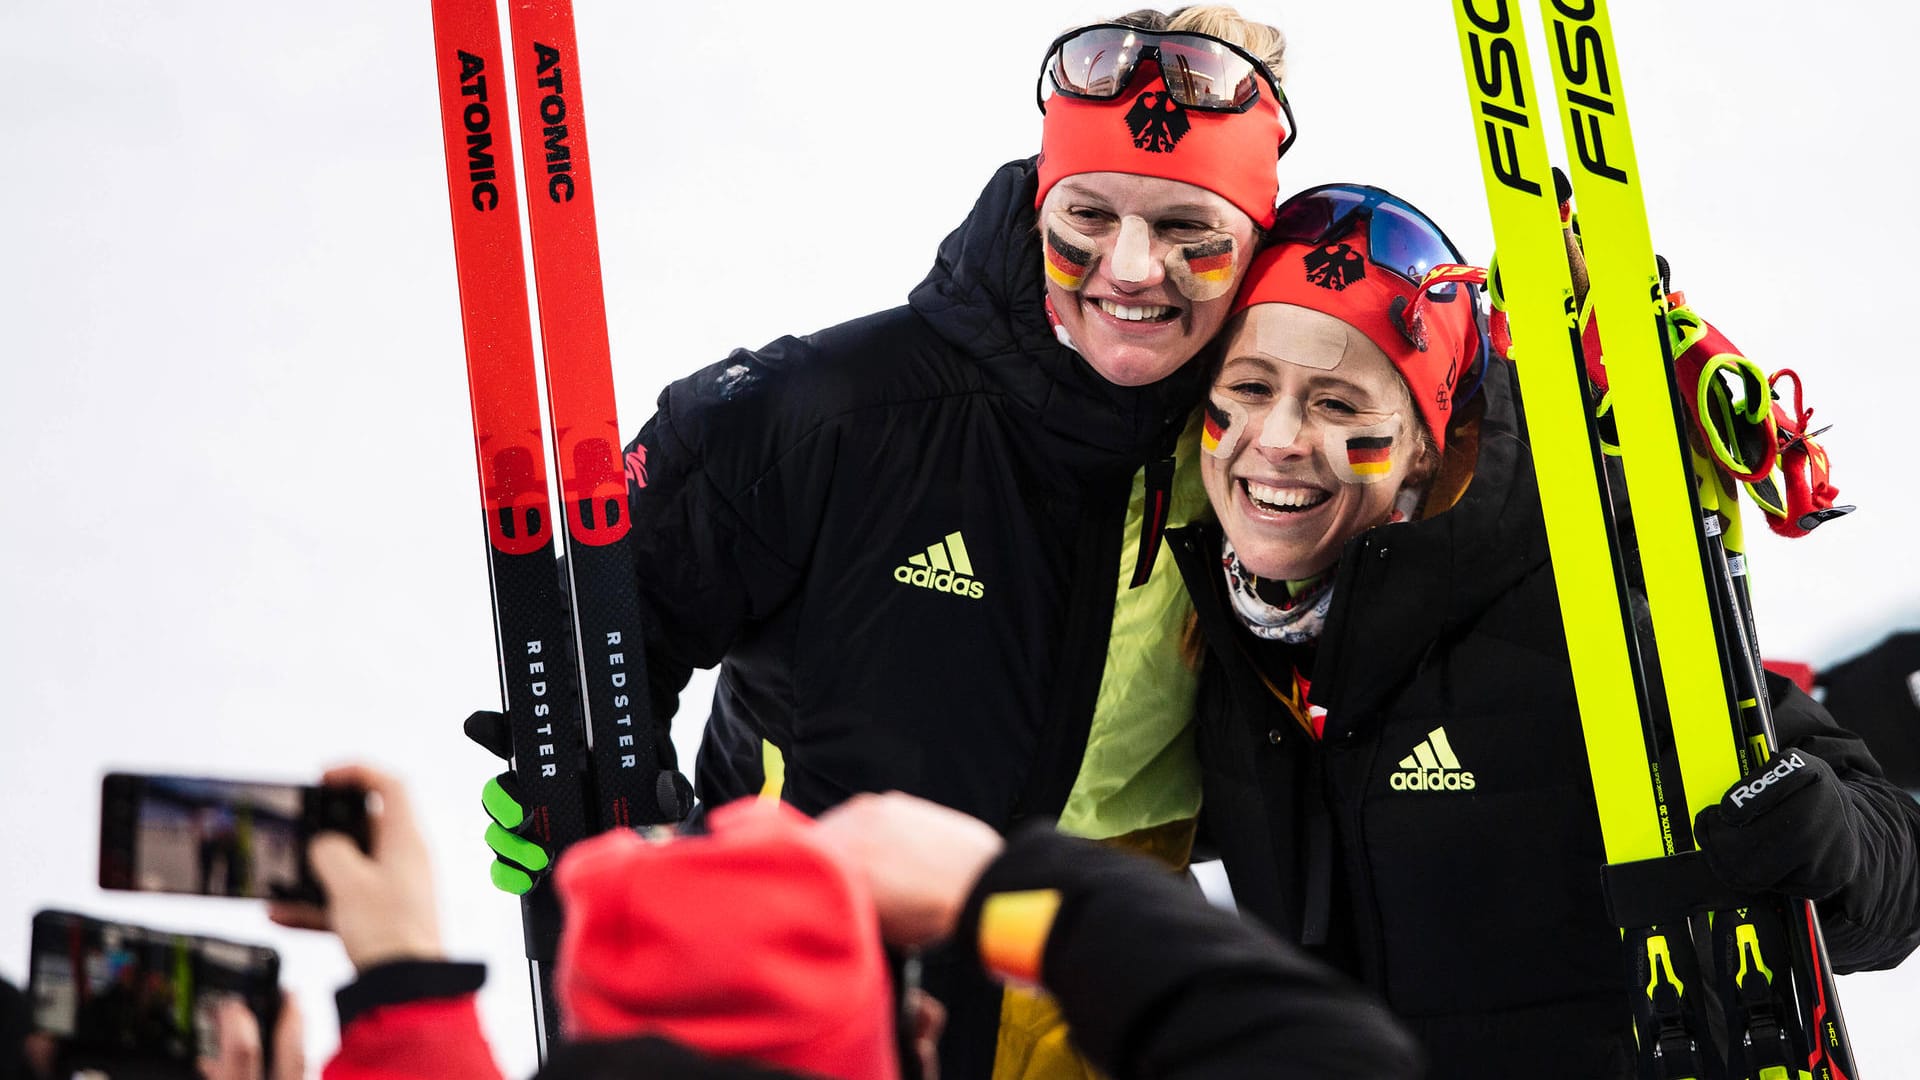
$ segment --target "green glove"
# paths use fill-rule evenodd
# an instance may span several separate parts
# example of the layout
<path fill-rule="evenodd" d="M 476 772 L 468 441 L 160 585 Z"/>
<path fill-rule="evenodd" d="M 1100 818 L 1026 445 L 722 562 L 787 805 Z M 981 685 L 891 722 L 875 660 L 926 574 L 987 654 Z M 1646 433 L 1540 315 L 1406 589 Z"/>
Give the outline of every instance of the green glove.
<path fill-rule="evenodd" d="M 523 895 L 531 890 L 537 878 L 551 863 L 550 854 L 536 842 L 519 833 L 526 817 L 516 780 L 511 771 L 505 771 L 487 780 L 482 789 L 482 802 L 490 820 L 485 832 L 486 843 L 496 856 L 489 873 L 495 888 L 516 895 Z M 504 714 L 484 710 L 473 713 L 464 724 L 467 736 L 497 756 L 507 760 L 511 755 L 510 734 Z"/>

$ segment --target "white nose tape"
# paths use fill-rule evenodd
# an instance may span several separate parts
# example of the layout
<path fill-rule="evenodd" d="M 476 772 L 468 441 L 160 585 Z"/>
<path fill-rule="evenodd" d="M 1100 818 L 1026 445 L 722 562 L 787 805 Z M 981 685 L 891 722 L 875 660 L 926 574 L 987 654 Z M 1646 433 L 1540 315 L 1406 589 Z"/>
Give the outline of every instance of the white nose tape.
<path fill-rule="evenodd" d="M 1151 230 L 1143 218 L 1130 215 L 1121 219 L 1118 234 L 1109 266 L 1116 280 L 1124 282 L 1143 282 L 1151 273 Z"/>
<path fill-rule="evenodd" d="M 1287 395 L 1275 402 L 1262 429 L 1256 446 L 1269 449 L 1283 449 L 1293 444 L 1298 437 L 1303 421 L 1303 411 L 1297 399 Z"/>

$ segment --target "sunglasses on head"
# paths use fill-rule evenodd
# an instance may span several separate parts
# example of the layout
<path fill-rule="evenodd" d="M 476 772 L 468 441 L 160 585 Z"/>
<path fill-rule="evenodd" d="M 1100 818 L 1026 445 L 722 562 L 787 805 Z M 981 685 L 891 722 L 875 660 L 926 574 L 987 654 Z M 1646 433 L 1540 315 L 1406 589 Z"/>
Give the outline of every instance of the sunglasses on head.
<path fill-rule="evenodd" d="M 1053 94 L 1085 100 L 1108 101 L 1124 95 L 1141 61 L 1151 59 L 1159 66 L 1170 97 L 1183 106 L 1204 111 L 1239 113 L 1254 107 L 1263 92 L 1270 94 L 1285 117 L 1286 145 L 1292 141 L 1295 126 L 1286 95 L 1266 64 L 1242 47 L 1209 35 L 1191 32 L 1160 32 L 1114 23 L 1081 27 L 1059 36 L 1049 48 L 1036 89 L 1036 99 L 1042 111 Z"/>
<path fill-rule="evenodd" d="M 1328 184 L 1297 194 L 1279 206 L 1269 242 L 1324 244 L 1348 235 L 1364 221 L 1367 229 L 1368 261 L 1416 286 L 1422 285 L 1435 267 L 1463 264 L 1464 260 L 1449 239 L 1420 210 L 1382 189 L 1356 184 Z"/>
<path fill-rule="evenodd" d="M 1423 212 L 1383 189 L 1357 184 L 1327 184 L 1296 194 L 1279 207 L 1267 242 L 1320 245 L 1339 240 L 1365 225 L 1368 262 L 1409 283 L 1415 289 L 1414 299 L 1395 298 L 1391 315 L 1396 327 L 1421 353 L 1428 349 L 1428 330 L 1424 312 L 1431 302 L 1451 303 L 1459 296 L 1460 284 L 1487 286 L 1488 271 L 1465 263 L 1457 248 Z M 1480 369 L 1472 388 L 1455 396 L 1464 401 L 1477 391 L 1490 350 L 1483 311 L 1477 299 L 1469 293 L 1475 337 L 1468 365 Z"/>

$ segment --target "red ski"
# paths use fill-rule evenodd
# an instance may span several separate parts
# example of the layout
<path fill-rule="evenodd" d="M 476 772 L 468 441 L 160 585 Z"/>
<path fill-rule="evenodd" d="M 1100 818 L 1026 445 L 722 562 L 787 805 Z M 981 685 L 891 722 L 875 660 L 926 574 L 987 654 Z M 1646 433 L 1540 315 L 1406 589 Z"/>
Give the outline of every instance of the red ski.
<path fill-rule="evenodd" d="M 513 773 L 528 817 L 521 831 L 556 859 L 567 846 L 606 828 L 679 820 L 691 805 L 684 779 L 661 766 L 667 738 L 651 721 L 636 578 L 621 541 L 630 525 L 612 383 L 570 3 L 515 3 L 511 23 L 520 46 L 519 99 L 533 189 L 529 209 L 549 393 L 552 445 L 559 476 L 571 604 L 560 583 L 534 350 L 509 114 L 511 90 L 494 0 L 433 0 L 434 36 L 454 241 L 505 712 L 511 736 Z M 532 966 L 540 1048 L 560 1029 L 550 978 L 561 923 L 550 880 L 543 874 L 523 900 L 527 954 Z"/>
<path fill-rule="evenodd" d="M 509 10 L 522 143 L 528 186 L 528 208 L 555 462 L 558 467 L 573 607 L 580 646 L 591 763 L 600 827 L 679 821 L 689 806 L 675 773 L 660 769 L 665 737 L 651 722 L 636 576 L 622 540 L 629 528 L 628 490 L 612 378 L 584 114 L 577 78 L 577 54 L 571 0 L 513 1 Z"/>

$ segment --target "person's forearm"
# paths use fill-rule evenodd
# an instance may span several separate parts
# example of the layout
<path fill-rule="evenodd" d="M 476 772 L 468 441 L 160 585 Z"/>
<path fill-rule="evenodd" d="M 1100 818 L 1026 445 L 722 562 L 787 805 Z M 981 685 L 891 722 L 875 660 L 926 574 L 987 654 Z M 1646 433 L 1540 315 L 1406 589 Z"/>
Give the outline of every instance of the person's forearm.
<path fill-rule="evenodd" d="M 1897 965 L 1920 946 L 1920 806 L 1905 791 L 1883 779 L 1856 774 L 1844 777 L 1855 814 L 1861 853 L 1861 870 L 1852 883 L 1818 906 L 1831 960 L 1836 971 L 1882 970 Z"/>
<path fill-rule="evenodd" d="M 1419 1056 L 1411 1037 L 1374 998 L 1304 954 L 1208 903 L 1191 887 L 1139 857 L 1042 832 L 1017 835 L 980 880 L 962 923 L 962 932 L 976 934 L 988 963 L 1009 975 L 1034 976 L 1057 999 L 1076 1046 L 1114 1078 L 1267 1076 L 1280 1065 L 1316 1077 L 1393 1077 L 1418 1075 Z M 1059 895 L 1036 962 L 1020 943 L 1034 941 L 1033 926 L 1004 926 L 1002 897 L 1014 897 L 1023 911 L 1013 922 L 1028 922 L 1051 906 L 1033 899 L 1050 892 Z"/>
<path fill-rule="evenodd" d="M 430 961 L 404 961 L 372 967 L 336 996 L 342 1034 L 340 1047 L 321 1074 L 329 1080 L 502 1080 L 479 1022 L 475 994 L 485 977 L 481 965 Z"/>
<path fill-rule="evenodd" d="M 1834 717 L 1785 679 L 1769 672 L 1768 686 L 1781 748 L 1807 748 L 1830 764 L 1845 787 L 1854 837 L 1861 851 L 1859 870 L 1844 888 L 1818 905 L 1831 960 L 1836 971 L 1879 970 L 1896 965 L 1920 945 L 1920 807 L 1906 791 L 1887 781 L 1868 744 L 1841 726 L 1845 719 Z"/>

